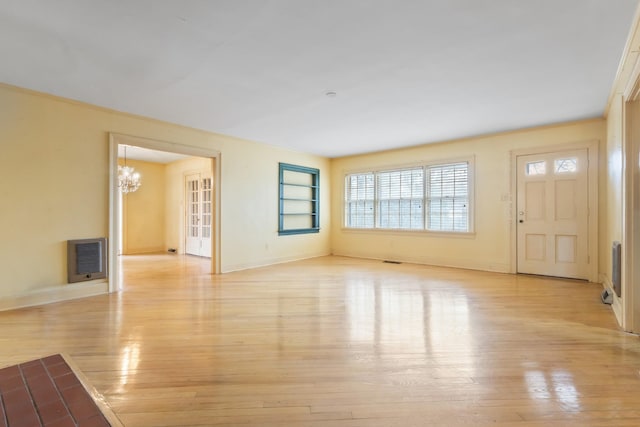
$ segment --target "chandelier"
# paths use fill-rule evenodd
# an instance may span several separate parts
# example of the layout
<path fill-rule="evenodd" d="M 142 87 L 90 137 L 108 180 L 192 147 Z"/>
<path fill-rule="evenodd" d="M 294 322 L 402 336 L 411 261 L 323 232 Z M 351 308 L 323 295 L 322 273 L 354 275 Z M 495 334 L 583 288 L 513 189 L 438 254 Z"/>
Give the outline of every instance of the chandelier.
<path fill-rule="evenodd" d="M 118 186 L 122 193 L 127 193 L 134 192 L 140 187 L 141 183 L 141 177 L 140 173 L 136 172 L 134 168 L 126 165 L 127 158 L 126 155 L 127 146 L 125 144 L 124 149 L 124 166 L 118 166 Z"/>

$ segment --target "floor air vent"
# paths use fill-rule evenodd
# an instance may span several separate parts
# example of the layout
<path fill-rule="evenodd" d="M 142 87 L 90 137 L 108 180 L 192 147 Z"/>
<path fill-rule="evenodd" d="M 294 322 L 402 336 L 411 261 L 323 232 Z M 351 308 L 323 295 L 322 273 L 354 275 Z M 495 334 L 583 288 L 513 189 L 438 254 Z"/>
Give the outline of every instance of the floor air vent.
<path fill-rule="evenodd" d="M 68 283 L 99 279 L 107 277 L 107 243 L 106 238 L 96 238 L 92 239 L 67 240 L 67 263 Z"/>

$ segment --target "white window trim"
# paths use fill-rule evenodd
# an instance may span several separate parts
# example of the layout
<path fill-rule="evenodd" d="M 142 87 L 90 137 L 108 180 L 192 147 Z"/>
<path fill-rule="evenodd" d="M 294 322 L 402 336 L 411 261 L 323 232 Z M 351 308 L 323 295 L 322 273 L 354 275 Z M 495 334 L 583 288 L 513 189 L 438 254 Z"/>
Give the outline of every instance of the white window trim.
<path fill-rule="evenodd" d="M 419 235 L 423 235 L 427 234 L 436 237 L 458 237 L 467 238 L 474 237 L 476 233 L 475 226 L 475 156 L 471 156 L 448 158 L 433 160 L 391 165 L 386 165 L 373 168 L 362 168 L 347 170 L 343 170 L 342 187 L 342 204 L 341 208 L 342 224 L 342 231 L 352 233 L 379 233 L 409 235 L 412 234 Z M 430 230 L 426 229 L 426 217 L 425 219 L 425 229 L 410 229 L 366 228 L 348 227 L 346 213 L 347 194 L 346 179 L 348 175 L 384 172 L 421 167 L 425 168 L 435 166 L 466 162 L 468 165 L 468 181 L 469 195 L 468 199 L 469 207 L 469 231 L 450 231 Z M 425 205 L 427 200 L 425 187 Z M 426 205 L 425 207 L 424 215 L 426 215 Z"/>

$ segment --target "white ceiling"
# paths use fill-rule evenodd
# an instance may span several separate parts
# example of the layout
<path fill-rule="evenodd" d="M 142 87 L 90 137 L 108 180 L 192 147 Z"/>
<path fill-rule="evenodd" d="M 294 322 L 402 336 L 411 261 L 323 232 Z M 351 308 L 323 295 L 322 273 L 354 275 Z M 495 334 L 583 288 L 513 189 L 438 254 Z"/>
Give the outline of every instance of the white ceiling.
<path fill-rule="evenodd" d="M 602 116 L 639 0 L 188 0 L 184 1 L 152 0 L 120 1 L 102 0 L 5 0 L 0 3 L 0 81 L 127 112 L 302 151 L 334 157 L 534 126 Z M 338 94 L 334 97 L 324 96 L 329 90 Z"/>

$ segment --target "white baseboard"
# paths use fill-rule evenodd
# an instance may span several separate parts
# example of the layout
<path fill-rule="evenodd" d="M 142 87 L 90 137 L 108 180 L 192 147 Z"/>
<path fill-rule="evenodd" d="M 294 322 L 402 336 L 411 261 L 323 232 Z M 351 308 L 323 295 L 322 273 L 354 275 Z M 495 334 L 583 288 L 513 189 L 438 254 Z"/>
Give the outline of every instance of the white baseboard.
<path fill-rule="evenodd" d="M 50 287 L 24 294 L 0 298 L 0 311 L 3 311 L 52 303 L 104 294 L 108 293 L 108 281 L 100 280 L 102 281 L 95 281 L 70 284 L 66 284 Z"/>
<path fill-rule="evenodd" d="M 308 254 L 303 254 L 294 256 L 284 257 L 270 258 L 257 263 L 245 263 L 226 266 L 223 266 L 222 273 L 227 273 L 255 268 L 265 267 L 272 265 L 279 264 L 308 259 L 332 255 L 328 253 Z"/>
<path fill-rule="evenodd" d="M 143 255 L 152 254 L 165 253 L 166 251 L 167 250 L 163 247 L 158 247 L 154 248 L 148 248 L 133 250 L 129 250 L 125 253 L 121 254 L 124 255 Z"/>
<path fill-rule="evenodd" d="M 503 273 L 510 273 L 510 265 L 503 263 L 492 263 L 478 262 L 472 259 L 439 259 L 416 256 L 405 256 L 389 258 L 387 257 L 381 257 L 377 254 L 372 254 L 352 253 L 348 251 L 336 251 L 332 255 L 356 258 L 394 261 L 425 265 L 466 269 L 484 271 Z"/>

